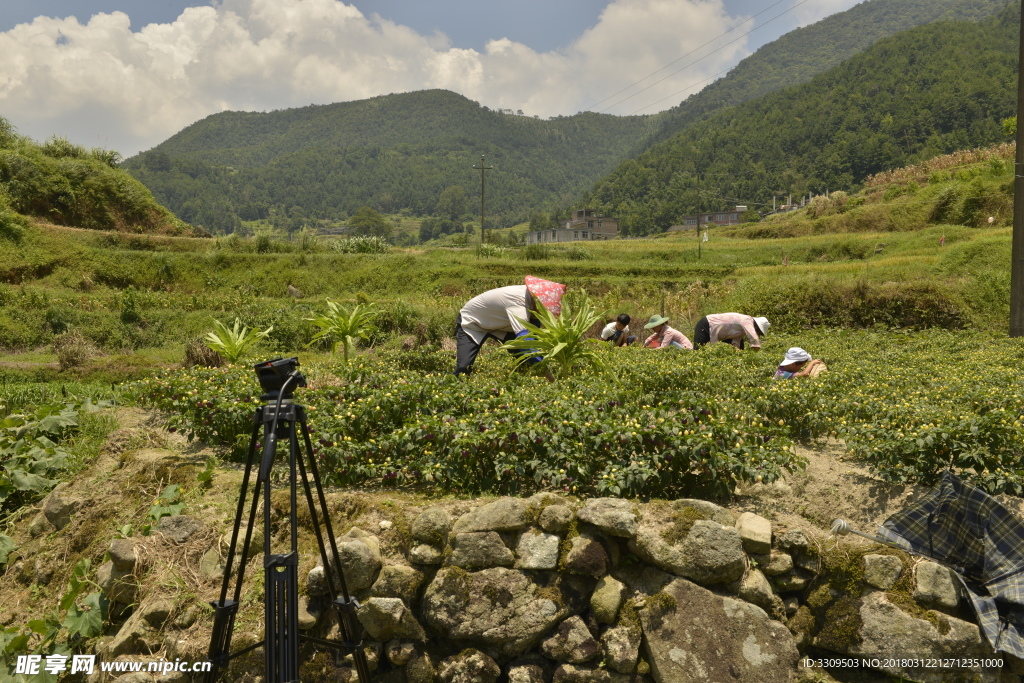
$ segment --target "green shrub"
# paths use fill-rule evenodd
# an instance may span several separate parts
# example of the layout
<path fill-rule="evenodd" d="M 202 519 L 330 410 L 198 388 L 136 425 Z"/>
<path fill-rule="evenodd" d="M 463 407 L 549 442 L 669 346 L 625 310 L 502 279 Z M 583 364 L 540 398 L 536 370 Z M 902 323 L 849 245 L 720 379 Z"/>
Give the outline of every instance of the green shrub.
<path fill-rule="evenodd" d="M 524 260 L 530 261 L 539 260 L 545 260 L 550 258 L 550 250 L 546 244 L 541 243 L 527 244 L 520 252 L 520 257 Z"/>
<path fill-rule="evenodd" d="M 591 253 L 585 248 L 578 245 L 573 245 L 563 249 L 562 249 L 559 255 L 569 261 L 585 261 L 591 259 Z"/>
<path fill-rule="evenodd" d="M 335 240 L 330 243 L 331 249 L 338 253 L 352 254 L 356 253 L 365 254 L 378 254 L 387 253 L 390 249 L 390 245 L 385 238 L 377 236 L 361 236 L 359 237 L 352 237 Z"/>
<path fill-rule="evenodd" d="M 491 243 L 484 243 L 476 245 L 476 256 L 483 258 L 487 258 L 504 257 L 509 250 L 505 247 Z"/>
<path fill-rule="evenodd" d="M 319 329 L 311 341 L 310 346 L 325 341 L 329 346 L 331 354 L 334 354 L 339 343 L 342 345 L 344 362 L 348 363 L 350 352 L 356 340 L 368 337 L 372 332 L 374 320 L 378 312 L 375 304 L 358 304 L 350 309 L 341 306 L 335 302 L 327 300 L 327 312 L 307 319 Z"/>
<path fill-rule="evenodd" d="M 273 331 L 273 327 L 260 331 L 243 326 L 237 317 L 231 329 L 217 319 L 213 321 L 214 331 L 207 333 L 204 338 L 208 346 L 226 359 L 229 363 L 237 363 L 245 356 L 247 352 L 257 341 L 268 336 Z"/>

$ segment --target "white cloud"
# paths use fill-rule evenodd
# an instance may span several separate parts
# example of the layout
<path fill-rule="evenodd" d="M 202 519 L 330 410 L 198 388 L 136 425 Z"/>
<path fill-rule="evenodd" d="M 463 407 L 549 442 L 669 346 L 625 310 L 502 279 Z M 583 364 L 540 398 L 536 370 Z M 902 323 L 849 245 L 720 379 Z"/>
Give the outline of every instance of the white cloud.
<path fill-rule="evenodd" d="M 490 40 L 483 52 L 453 47 L 443 34 L 424 35 L 335 0 L 225 0 L 214 7 L 189 7 L 171 24 L 152 24 L 132 33 L 127 14 L 97 14 L 84 25 L 75 19 L 40 18 L 0 34 L 0 112 L 22 132 L 39 140 L 58 133 L 83 144 L 108 146 L 129 154 L 154 145 L 207 114 L 225 110 L 264 110 L 359 99 L 381 94 L 431 88 L 451 89 L 492 108 L 508 108 L 542 116 L 569 114 L 590 107 L 600 111 L 636 90 L 592 105 L 687 53 L 733 25 L 720 0 L 616 0 L 606 7 L 597 23 L 562 50 L 541 53 L 509 39 Z M 625 114 L 672 94 L 649 113 L 675 104 L 690 92 L 674 94 L 734 63 L 746 53 L 743 40 L 723 49 L 610 111 Z M 737 31 L 643 82 L 640 88 L 688 64 L 743 32 Z"/>

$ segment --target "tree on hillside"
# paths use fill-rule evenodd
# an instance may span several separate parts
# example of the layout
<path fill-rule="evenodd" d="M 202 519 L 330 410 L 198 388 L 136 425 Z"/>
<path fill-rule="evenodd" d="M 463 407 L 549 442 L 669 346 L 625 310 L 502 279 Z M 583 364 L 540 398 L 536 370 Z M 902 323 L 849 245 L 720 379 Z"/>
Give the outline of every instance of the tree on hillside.
<path fill-rule="evenodd" d="M 392 224 L 379 213 L 370 207 L 364 206 L 357 210 L 348 221 L 348 225 L 354 228 L 356 234 L 360 236 L 375 236 L 389 239 L 392 234 Z"/>
<path fill-rule="evenodd" d="M 462 186 L 456 185 L 446 188 L 441 194 L 435 212 L 439 216 L 447 218 L 453 221 L 457 220 L 466 212 L 468 200 L 465 190 Z"/>
<path fill-rule="evenodd" d="M 535 212 L 530 216 L 529 231 L 534 232 L 549 229 L 553 223 L 552 219 L 548 214 L 541 212 Z"/>

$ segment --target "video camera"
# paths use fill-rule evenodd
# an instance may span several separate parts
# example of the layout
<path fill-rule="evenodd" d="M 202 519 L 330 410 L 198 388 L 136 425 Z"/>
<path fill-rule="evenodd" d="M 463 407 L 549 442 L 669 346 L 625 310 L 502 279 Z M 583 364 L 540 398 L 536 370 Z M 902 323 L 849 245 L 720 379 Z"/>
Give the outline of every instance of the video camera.
<path fill-rule="evenodd" d="M 292 398 L 294 387 L 306 387 L 306 378 L 298 372 L 299 362 L 297 357 L 277 358 L 259 363 L 253 366 L 264 394 L 260 399 L 264 401 L 287 400 Z M 282 390 L 287 382 L 288 387 L 282 396 Z M 295 379 L 288 383 L 288 379 L 294 375 Z"/>

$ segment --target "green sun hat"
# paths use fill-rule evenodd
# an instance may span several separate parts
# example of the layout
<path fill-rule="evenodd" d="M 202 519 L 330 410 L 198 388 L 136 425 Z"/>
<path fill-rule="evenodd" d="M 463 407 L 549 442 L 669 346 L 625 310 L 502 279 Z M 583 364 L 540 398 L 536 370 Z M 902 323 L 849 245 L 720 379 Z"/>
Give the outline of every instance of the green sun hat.
<path fill-rule="evenodd" d="M 645 325 L 645 329 L 651 329 L 669 321 L 669 318 L 655 314 L 650 318 L 649 322 Z"/>

